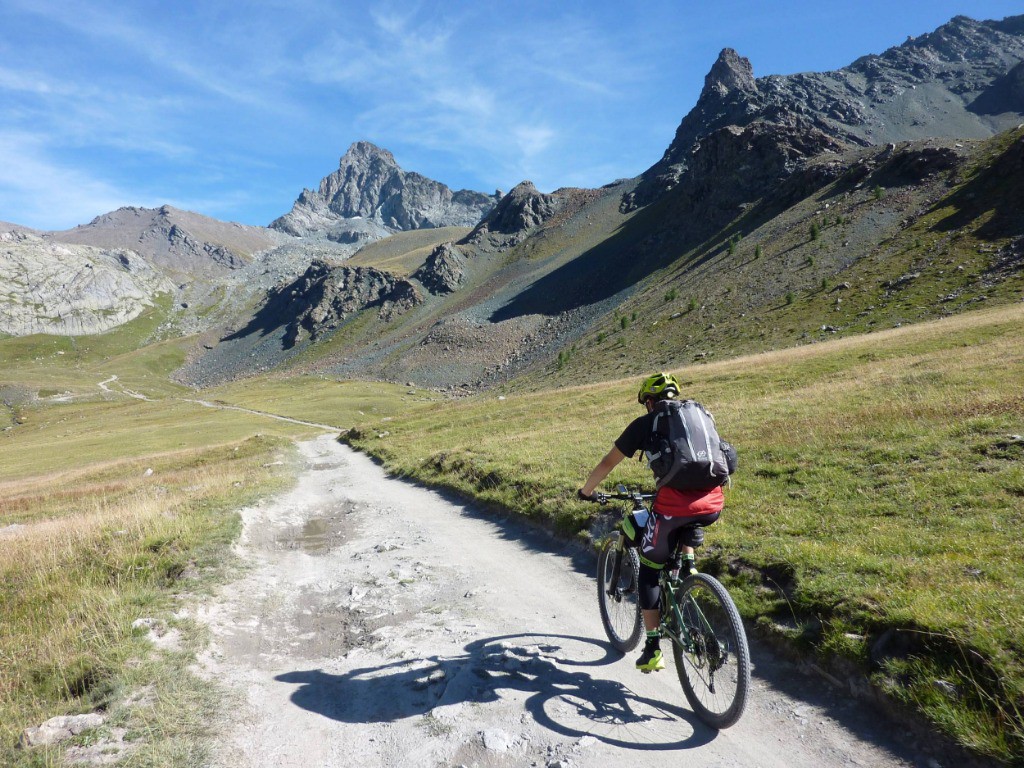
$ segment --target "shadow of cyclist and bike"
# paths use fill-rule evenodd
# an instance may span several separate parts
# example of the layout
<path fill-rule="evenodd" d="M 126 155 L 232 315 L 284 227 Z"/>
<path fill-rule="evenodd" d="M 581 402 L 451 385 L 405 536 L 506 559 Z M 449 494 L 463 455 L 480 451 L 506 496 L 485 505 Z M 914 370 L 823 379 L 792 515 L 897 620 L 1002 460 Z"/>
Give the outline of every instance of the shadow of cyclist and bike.
<path fill-rule="evenodd" d="M 513 696 L 526 697 L 523 706 L 539 725 L 568 737 L 590 736 L 619 747 L 641 750 L 670 750 L 700 747 L 712 741 L 718 733 L 699 722 L 689 710 L 639 694 L 625 684 L 599 676 L 600 669 L 622 658 L 605 643 L 584 637 L 526 633 L 481 639 L 464 646 L 465 653 L 456 656 L 409 659 L 332 674 L 320 670 L 294 671 L 276 676 L 276 681 L 299 685 L 290 698 L 298 707 L 344 723 L 390 722 L 420 715 L 457 716 L 463 704 L 486 703 Z"/>

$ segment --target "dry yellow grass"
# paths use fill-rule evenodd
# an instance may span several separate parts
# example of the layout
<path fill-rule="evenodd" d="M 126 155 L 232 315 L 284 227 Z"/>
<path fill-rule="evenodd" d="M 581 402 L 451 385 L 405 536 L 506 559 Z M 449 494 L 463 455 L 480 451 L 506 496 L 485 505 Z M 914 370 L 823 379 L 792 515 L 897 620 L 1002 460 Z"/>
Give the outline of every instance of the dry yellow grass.
<path fill-rule="evenodd" d="M 131 623 L 137 618 L 170 615 L 173 592 L 202 584 L 194 580 L 223 566 L 225 548 L 237 532 L 237 507 L 258 495 L 279 489 L 288 477 L 287 465 L 278 463 L 288 448 L 276 439 L 255 438 L 234 445 L 167 453 L 151 463 L 156 468 L 151 475 L 140 472 L 137 461 L 108 461 L 64 473 L 3 483 L 0 536 L 0 611 L 6 628 L 0 637 L 0 764 L 31 765 L 39 756 L 14 747 L 20 731 L 52 716 L 110 706 L 127 676 L 136 675 L 150 651 Z M 160 685 L 161 666 L 155 665 L 151 685 Z M 148 724 L 156 733 L 172 724 Z M 11 505 L 21 522 L 12 524 Z M 174 685 L 183 684 L 180 672 Z"/>

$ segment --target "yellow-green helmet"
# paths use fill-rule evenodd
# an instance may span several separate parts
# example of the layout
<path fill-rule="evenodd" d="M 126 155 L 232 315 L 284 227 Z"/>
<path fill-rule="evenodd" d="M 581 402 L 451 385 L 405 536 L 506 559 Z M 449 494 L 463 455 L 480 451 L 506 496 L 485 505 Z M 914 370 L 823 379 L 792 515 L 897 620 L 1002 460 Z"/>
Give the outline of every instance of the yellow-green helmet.
<path fill-rule="evenodd" d="M 657 400 L 676 397 L 680 394 L 680 387 L 675 377 L 670 374 L 662 372 L 648 377 L 643 382 L 640 388 L 637 399 L 642 404 L 648 397 Z"/>

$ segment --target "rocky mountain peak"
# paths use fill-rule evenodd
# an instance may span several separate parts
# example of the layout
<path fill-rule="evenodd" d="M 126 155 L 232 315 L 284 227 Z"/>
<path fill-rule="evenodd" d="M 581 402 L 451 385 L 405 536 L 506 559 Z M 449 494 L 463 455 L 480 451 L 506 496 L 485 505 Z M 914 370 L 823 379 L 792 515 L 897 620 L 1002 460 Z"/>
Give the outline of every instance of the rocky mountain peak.
<path fill-rule="evenodd" d="M 705 78 L 705 83 L 701 98 L 705 98 L 713 94 L 723 96 L 732 91 L 739 91 L 752 94 L 757 92 L 757 86 L 754 78 L 752 65 L 748 59 L 739 55 L 736 51 L 730 48 L 725 48 L 720 53 L 718 58 Z"/>
<path fill-rule="evenodd" d="M 45 233 L 48 240 L 110 249 L 131 249 L 146 259 L 154 266 L 167 272 L 191 275 L 213 275 L 236 269 L 248 262 L 253 254 L 272 247 L 280 241 L 281 236 L 264 228 L 219 221 L 199 214 L 164 205 L 158 208 L 124 207 L 96 217 L 89 224 L 60 232 Z"/>
<path fill-rule="evenodd" d="M 449 226 L 473 226 L 496 204 L 498 197 L 468 190 L 454 192 L 445 185 L 413 172 L 407 172 L 400 168 L 390 152 L 364 140 L 352 144 L 340 160 L 338 169 L 322 180 L 317 191 L 307 189 L 301 193 L 290 212 L 274 221 L 270 227 L 290 234 L 304 237 L 321 235 L 338 242 L 355 242 L 373 240 L 398 231 Z"/>
<path fill-rule="evenodd" d="M 389 166 L 398 167 L 393 154 L 389 151 L 367 141 L 356 141 L 349 148 L 339 162 L 339 168 L 376 161 Z"/>

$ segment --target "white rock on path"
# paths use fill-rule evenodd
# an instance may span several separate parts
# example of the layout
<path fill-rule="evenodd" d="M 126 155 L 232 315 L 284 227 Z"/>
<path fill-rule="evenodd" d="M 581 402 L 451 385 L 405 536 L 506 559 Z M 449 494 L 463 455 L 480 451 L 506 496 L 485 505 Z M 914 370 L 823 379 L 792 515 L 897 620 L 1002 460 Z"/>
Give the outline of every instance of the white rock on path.
<path fill-rule="evenodd" d="M 482 737 L 485 748 L 490 751 L 499 752 L 506 752 L 511 748 L 513 741 L 511 735 L 504 731 L 499 729 L 488 729 L 483 732 Z"/>

